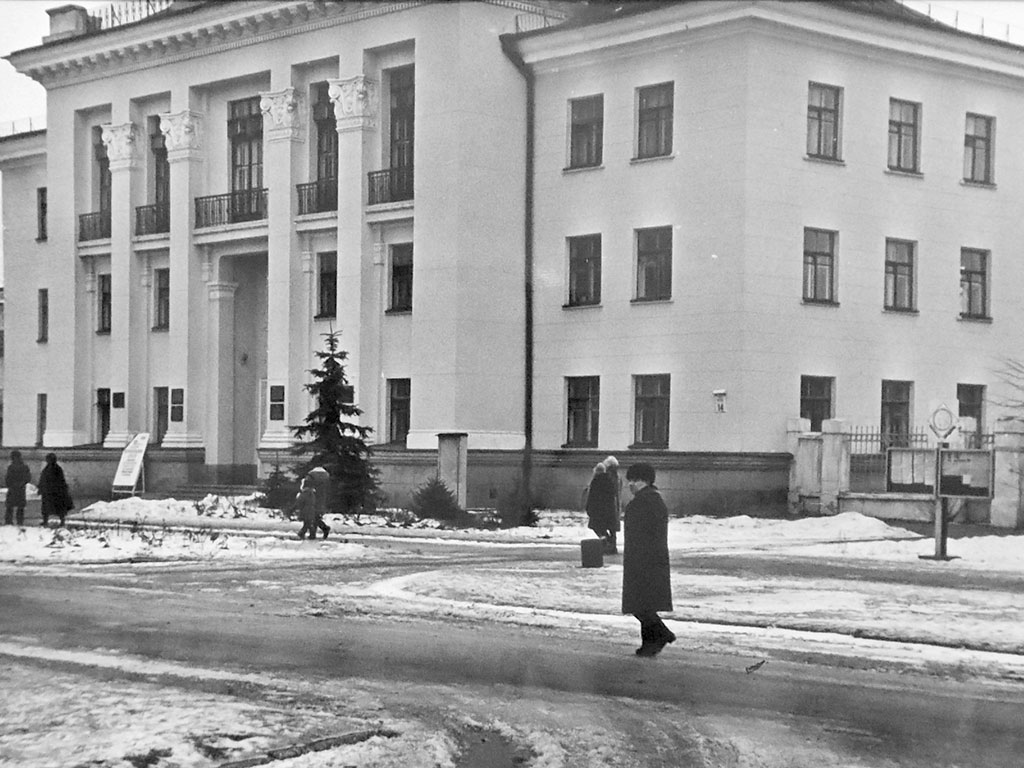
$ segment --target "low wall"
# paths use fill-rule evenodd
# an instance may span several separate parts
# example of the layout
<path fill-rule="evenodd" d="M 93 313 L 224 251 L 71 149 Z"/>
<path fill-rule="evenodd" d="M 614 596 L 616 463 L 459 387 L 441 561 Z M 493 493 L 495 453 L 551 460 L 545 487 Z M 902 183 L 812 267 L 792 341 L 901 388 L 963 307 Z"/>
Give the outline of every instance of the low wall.
<path fill-rule="evenodd" d="M 935 498 L 929 494 L 899 493 L 871 494 L 867 493 L 846 493 L 839 496 L 839 512 L 856 512 L 870 517 L 885 520 L 920 522 L 932 522 L 934 518 Z M 950 519 L 960 522 L 980 523 L 988 524 L 990 516 L 990 502 L 986 499 L 949 499 L 947 503 L 947 513 Z"/>

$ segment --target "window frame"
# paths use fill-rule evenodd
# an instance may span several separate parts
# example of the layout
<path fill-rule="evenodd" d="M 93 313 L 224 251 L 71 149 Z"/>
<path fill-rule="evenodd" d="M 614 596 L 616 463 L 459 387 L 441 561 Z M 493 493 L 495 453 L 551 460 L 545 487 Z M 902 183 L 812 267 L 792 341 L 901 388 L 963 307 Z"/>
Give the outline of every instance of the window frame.
<path fill-rule="evenodd" d="M 37 343 L 47 343 L 49 339 L 49 311 L 48 288 L 40 288 L 37 292 Z"/>
<path fill-rule="evenodd" d="M 837 294 L 837 249 L 838 231 L 809 227 L 803 227 L 803 278 L 802 301 L 809 303 L 834 305 L 838 303 Z M 826 251 L 816 250 L 811 247 L 815 243 L 809 243 L 809 236 L 820 236 L 825 234 L 828 239 Z M 823 287 L 826 296 L 818 296 L 822 270 L 827 272 L 826 283 Z"/>
<path fill-rule="evenodd" d="M 977 384 L 957 383 L 958 418 L 973 418 L 975 422 L 975 433 L 963 433 L 973 444 L 965 447 L 981 448 L 981 437 L 984 432 L 984 406 L 987 394 L 986 386 Z"/>
<path fill-rule="evenodd" d="M 916 242 L 894 238 L 886 238 L 885 265 L 885 285 L 884 310 L 896 312 L 916 312 L 916 265 L 917 259 Z M 906 248 L 906 262 L 897 258 L 896 248 Z"/>
<path fill-rule="evenodd" d="M 604 106 L 603 93 L 570 99 L 568 105 L 569 114 L 568 169 L 579 169 L 600 167 L 603 162 L 603 140 Z M 591 107 L 591 111 L 583 111 L 587 106 Z"/>
<path fill-rule="evenodd" d="M 315 319 L 336 318 L 337 306 L 337 282 L 338 278 L 337 257 L 337 251 L 326 251 L 316 253 L 317 286 Z"/>
<path fill-rule="evenodd" d="M 902 173 L 920 174 L 921 104 L 901 99 L 890 98 L 887 168 L 891 171 Z M 903 113 L 903 109 L 910 109 L 912 113 L 909 118 Z M 907 153 L 912 157 L 906 158 Z"/>
<path fill-rule="evenodd" d="M 566 416 L 566 438 L 563 448 L 596 448 L 599 440 L 600 416 L 600 376 L 575 376 L 565 378 Z"/>
<path fill-rule="evenodd" d="M 97 319 L 96 334 L 110 334 L 112 329 L 112 273 L 97 273 L 96 278 L 97 308 Z"/>
<path fill-rule="evenodd" d="M 316 140 L 314 145 L 315 157 L 316 182 L 337 181 L 339 148 L 337 125 L 333 104 L 329 95 L 329 83 L 325 81 L 313 85 L 315 96 L 312 112 Z"/>
<path fill-rule="evenodd" d="M 45 242 L 48 238 L 48 197 L 47 186 L 36 188 L 36 196 L 37 242 Z"/>
<path fill-rule="evenodd" d="M 157 331 L 169 330 L 170 324 L 170 269 L 166 267 L 153 269 L 153 321 L 152 330 Z"/>
<path fill-rule="evenodd" d="M 673 150 L 674 112 L 674 81 L 667 81 L 637 88 L 636 100 L 636 142 L 634 159 L 640 160 L 671 156 Z M 664 103 L 645 106 L 645 98 L 663 96 L 667 94 L 667 98 Z M 647 135 L 653 129 L 653 139 Z"/>
<path fill-rule="evenodd" d="M 841 87 L 810 81 L 808 85 L 806 153 L 808 157 L 822 160 L 841 161 L 842 115 L 842 101 L 843 91 Z M 814 99 L 816 94 L 833 96 L 834 105 L 824 104 L 825 98 Z M 829 138 L 823 128 L 831 124 L 832 134 Z M 831 145 L 826 148 L 823 144 Z"/>
<path fill-rule="evenodd" d="M 835 377 L 808 375 L 800 375 L 800 417 L 809 419 L 811 423 L 810 428 L 811 432 L 821 432 L 822 421 L 834 418 Z"/>
<path fill-rule="evenodd" d="M 913 382 L 904 380 L 881 380 L 881 403 L 880 428 L 881 444 L 883 451 L 889 447 L 906 447 L 910 445 L 911 425 L 913 410 Z"/>
<path fill-rule="evenodd" d="M 388 378 L 387 383 L 388 437 L 388 443 L 405 445 L 411 428 L 411 378 Z"/>
<path fill-rule="evenodd" d="M 602 238 L 600 234 L 587 234 L 589 235 L 572 236 L 567 238 L 568 264 L 568 286 L 567 307 L 597 306 L 601 304 L 602 284 Z"/>
<path fill-rule="evenodd" d="M 994 164 L 993 159 L 995 121 L 993 117 L 967 112 L 965 121 L 964 182 L 975 184 L 990 185 L 994 183 Z M 985 126 L 985 132 L 982 136 L 972 130 L 972 121 L 975 128 L 979 122 Z M 982 154 L 980 174 L 978 168 L 979 154 Z"/>
<path fill-rule="evenodd" d="M 961 319 L 982 319 L 987 320 L 991 318 L 989 306 L 990 264 L 990 252 L 983 249 L 962 247 L 960 254 L 960 298 L 961 302 L 960 315 Z M 980 257 L 980 267 L 970 268 L 965 263 L 966 257 Z M 980 292 L 980 311 L 972 311 L 974 303 L 973 298 Z"/>
<path fill-rule="evenodd" d="M 389 249 L 389 304 L 387 312 L 395 314 L 412 312 L 413 292 L 413 273 L 414 267 L 413 242 L 390 244 Z"/>
<path fill-rule="evenodd" d="M 634 412 L 634 429 L 633 442 L 630 448 L 644 448 L 667 449 L 669 445 L 671 382 L 670 374 L 645 374 L 633 376 Z"/>
<path fill-rule="evenodd" d="M 263 122 L 259 95 L 230 101 L 228 105 L 227 131 L 229 140 L 230 178 L 232 193 L 263 189 Z"/>
<path fill-rule="evenodd" d="M 662 226 L 634 229 L 635 265 L 634 302 L 666 301 L 672 299 L 673 227 L 669 225 Z M 648 290 L 648 267 L 653 268 L 656 293 Z M 660 240 L 660 235 L 667 235 L 667 245 Z M 645 244 L 646 238 L 654 239 Z"/>

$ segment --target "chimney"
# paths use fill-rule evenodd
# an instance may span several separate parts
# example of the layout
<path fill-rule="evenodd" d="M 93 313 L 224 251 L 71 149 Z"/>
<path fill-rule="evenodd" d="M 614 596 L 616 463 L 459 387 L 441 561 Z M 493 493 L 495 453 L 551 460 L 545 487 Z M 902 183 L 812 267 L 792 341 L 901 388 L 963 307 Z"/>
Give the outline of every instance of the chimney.
<path fill-rule="evenodd" d="M 85 8 L 75 5 L 67 5 L 55 8 L 46 11 L 50 17 L 50 33 L 41 40 L 44 44 L 85 34 L 88 30 L 88 13 Z"/>

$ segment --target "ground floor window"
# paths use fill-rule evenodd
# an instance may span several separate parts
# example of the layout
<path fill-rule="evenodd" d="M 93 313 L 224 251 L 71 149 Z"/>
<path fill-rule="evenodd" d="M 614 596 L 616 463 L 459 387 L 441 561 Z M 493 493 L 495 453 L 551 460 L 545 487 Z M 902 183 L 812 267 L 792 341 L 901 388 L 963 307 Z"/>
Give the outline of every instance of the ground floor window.
<path fill-rule="evenodd" d="M 975 420 L 974 432 L 963 435 L 968 443 L 972 443 L 968 447 L 980 448 L 980 437 L 983 431 L 983 407 L 985 396 L 985 385 L 957 384 L 957 395 L 959 410 L 958 415 L 962 418 L 970 418 Z"/>
<path fill-rule="evenodd" d="M 405 444 L 410 429 L 411 413 L 411 379 L 388 379 L 388 398 L 389 430 L 388 434 L 389 442 Z"/>
<path fill-rule="evenodd" d="M 810 419 L 810 431 L 821 432 L 822 421 L 833 417 L 833 397 L 834 379 L 830 377 L 812 376 L 801 376 L 800 411 L 801 418 Z"/>
<path fill-rule="evenodd" d="M 168 428 L 169 414 L 169 389 L 166 387 L 156 387 L 154 390 L 154 403 L 153 444 L 157 445 L 161 444 Z"/>
<path fill-rule="evenodd" d="M 635 403 L 634 414 L 634 445 L 642 447 L 666 448 L 668 444 L 670 377 L 666 374 L 636 376 L 634 380 Z"/>
<path fill-rule="evenodd" d="M 111 392 L 109 388 L 99 388 L 96 392 L 96 414 L 97 442 L 102 444 L 109 432 L 110 426 Z"/>
<path fill-rule="evenodd" d="M 39 393 L 37 396 L 36 434 L 35 447 L 42 447 L 44 443 L 44 438 L 47 426 L 47 394 Z"/>
<path fill-rule="evenodd" d="M 907 447 L 910 443 L 911 399 L 912 391 L 912 382 L 904 381 L 883 380 L 881 396 L 881 436 L 883 449 L 890 447 Z"/>
<path fill-rule="evenodd" d="M 570 377 L 566 378 L 567 400 L 567 424 L 566 447 L 596 447 L 598 440 L 600 394 L 599 376 L 589 376 L 587 377 Z"/>

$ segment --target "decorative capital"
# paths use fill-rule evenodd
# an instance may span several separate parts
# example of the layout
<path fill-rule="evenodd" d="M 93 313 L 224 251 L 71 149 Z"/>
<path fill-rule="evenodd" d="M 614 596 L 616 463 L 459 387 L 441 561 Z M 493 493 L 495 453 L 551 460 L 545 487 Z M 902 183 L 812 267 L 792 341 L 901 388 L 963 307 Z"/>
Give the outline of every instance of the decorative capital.
<path fill-rule="evenodd" d="M 208 285 L 208 294 L 211 301 L 218 301 L 233 300 L 238 287 L 238 283 L 226 282 L 210 282 Z"/>
<path fill-rule="evenodd" d="M 379 105 L 377 82 L 361 74 L 347 79 L 329 80 L 329 96 L 334 105 L 338 133 L 359 130 L 375 129 Z"/>
<path fill-rule="evenodd" d="M 261 93 L 260 108 L 264 118 L 264 129 L 269 140 L 302 140 L 302 132 L 300 114 L 300 103 L 296 90 L 291 86 L 280 91 Z"/>
<path fill-rule="evenodd" d="M 110 163 L 111 170 L 118 170 L 135 166 L 139 160 L 136 148 L 136 140 L 137 132 L 134 123 L 129 122 L 121 124 L 107 124 L 102 126 L 101 138 L 105 146 Z"/>
<path fill-rule="evenodd" d="M 169 161 L 189 158 L 201 149 L 201 114 L 190 110 L 186 110 L 176 113 L 168 113 L 160 114 L 160 129 L 164 136 Z"/>

